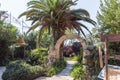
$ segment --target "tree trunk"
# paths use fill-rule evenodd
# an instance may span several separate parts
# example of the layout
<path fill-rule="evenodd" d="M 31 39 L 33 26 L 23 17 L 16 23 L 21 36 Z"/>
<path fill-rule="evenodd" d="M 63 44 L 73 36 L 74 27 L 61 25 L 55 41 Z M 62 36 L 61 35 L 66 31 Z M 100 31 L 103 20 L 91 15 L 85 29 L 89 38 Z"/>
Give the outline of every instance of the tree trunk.
<path fill-rule="evenodd" d="M 64 35 L 64 33 L 58 28 L 54 28 L 53 31 L 54 44 L 55 45 L 57 41 L 60 37 Z"/>
<path fill-rule="evenodd" d="M 36 41 L 36 48 L 40 48 L 40 38 L 39 35 Z"/>

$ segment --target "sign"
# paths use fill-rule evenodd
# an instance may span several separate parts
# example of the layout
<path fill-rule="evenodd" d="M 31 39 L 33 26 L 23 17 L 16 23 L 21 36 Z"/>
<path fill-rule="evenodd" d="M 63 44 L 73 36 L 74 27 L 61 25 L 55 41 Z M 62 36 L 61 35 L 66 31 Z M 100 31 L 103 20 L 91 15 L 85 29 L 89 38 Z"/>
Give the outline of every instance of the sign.
<path fill-rule="evenodd" d="M 104 34 L 106 35 L 101 35 L 100 40 L 101 38 L 102 43 L 103 41 L 104 43 L 106 38 L 108 42 L 120 42 L 120 34 Z"/>
<path fill-rule="evenodd" d="M 103 79 L 104 80 L 105 76 L 104 78 L 105 74 L 105 65 L 102 70 L 100 72 L 98 76 L 98 78 Z"/>
<path fill-rule="evenodd" d="M 108 74 L 109 80 L 120 80 L 120 66 L 110 65 L 108 65 L 108 71 L 109 73 Z M 105 78 L 105 65 L 104 67 L 99 74 L 98 77 L 99 78 L 104 80 Z"/>

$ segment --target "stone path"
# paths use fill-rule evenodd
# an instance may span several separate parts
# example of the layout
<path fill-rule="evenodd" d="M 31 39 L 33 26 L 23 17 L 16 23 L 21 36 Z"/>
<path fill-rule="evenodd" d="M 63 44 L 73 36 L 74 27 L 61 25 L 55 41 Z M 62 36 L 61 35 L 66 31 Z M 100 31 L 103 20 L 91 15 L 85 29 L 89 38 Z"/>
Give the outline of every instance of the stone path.
<path fill-rule="evenodd" d="M 2 80 L 2 75 L 6 68 L 4 67 L 0 67 L 0 80 Z"/>
<path fill-rule="evenodd" d="M 65 69 L 63 69 L 63 71 L 57 75 L 55 75 L 51 77 L 40 77 L 36 79 L 33 80 L 73 80 L 73 79 L 70 75 L 71 70 L 73 65 L 77 63 L 76 61 L 67 61 L 67 65 Z"/>

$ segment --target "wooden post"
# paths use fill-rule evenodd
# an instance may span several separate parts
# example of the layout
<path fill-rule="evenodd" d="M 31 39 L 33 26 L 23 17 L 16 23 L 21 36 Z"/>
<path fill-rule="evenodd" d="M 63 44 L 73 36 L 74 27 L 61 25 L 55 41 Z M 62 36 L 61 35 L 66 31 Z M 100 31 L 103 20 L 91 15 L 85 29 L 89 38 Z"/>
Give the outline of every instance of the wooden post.
<path fill-rule="evenodd" d="M 108 80 L 108 45 L 107 36 L 105 39 L 105 80 Z"/>
<path fill-rule="evenodd" d="M 103 68 L 103 59 L 102 54 L 101 47 L 99 47 L 99 57 L 100 67 Z"/>

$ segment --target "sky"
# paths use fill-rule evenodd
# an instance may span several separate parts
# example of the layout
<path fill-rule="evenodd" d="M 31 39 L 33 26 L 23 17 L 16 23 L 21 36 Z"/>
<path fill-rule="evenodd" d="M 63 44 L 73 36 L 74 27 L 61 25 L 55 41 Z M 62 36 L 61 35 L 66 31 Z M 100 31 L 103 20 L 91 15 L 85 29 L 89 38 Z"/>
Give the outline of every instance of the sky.
<path fill-rule="evenodd" d="M 31 0 L 0 0 L 1 6 L 0 5 L 0 10 L 5 10 L 6 11 L 16 18 L 18 18 L 19 15 L 26 10 L 27 10 L 27 2 Z M 98 20 L 96 18 L 97 12 L 99 9 L 100 0 L 78 0 L 77 3 L 77 5 L 72 8 L 76 8 L 75 9 L 81 8 L 87 10 L 90 14 L 91 19 L 95 20 L 96 21 Z M 29 22 L 25 22 L 28 24 L 29 27 L 30 25 L 30 23 Z M 20 20 L 24 20 L 25 21 L 25 18 L 21 18 Z M 88 23 L 87 25 L 89 25 Z"/>

